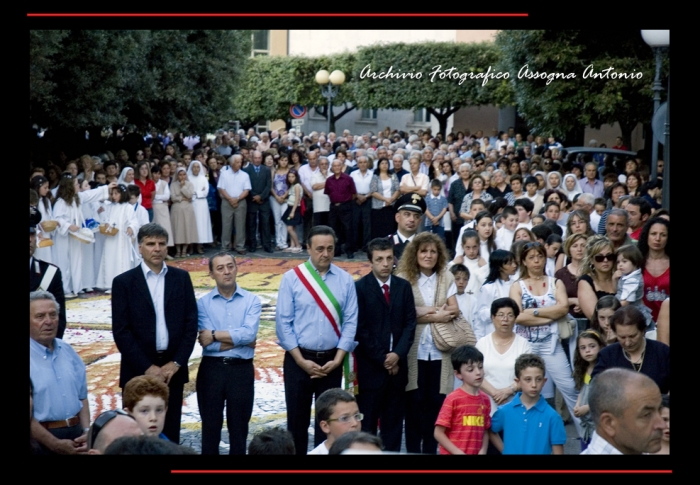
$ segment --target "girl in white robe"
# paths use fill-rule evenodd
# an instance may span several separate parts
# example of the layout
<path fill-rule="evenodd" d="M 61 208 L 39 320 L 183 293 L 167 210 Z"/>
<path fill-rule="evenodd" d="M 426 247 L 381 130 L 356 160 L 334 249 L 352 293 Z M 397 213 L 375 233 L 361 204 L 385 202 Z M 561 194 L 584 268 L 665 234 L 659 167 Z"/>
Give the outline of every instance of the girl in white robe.
<path fill-rule="evenodd" d="M 207 198 L 209 191 L 209 182 L 199 161 L 195 160 L 190 165 L 187 172 L 188 180 L 193 184 L 195 191 L 193 198 L 192 205 L 194 210 L 199 243 L 197 246 L 197 251 L 200 255 L 204 253 L 202 243 L 213 243 L 213 238 L 211 222 Z"/>
<path fill-rule="evenodd" d="M 55 263 L 62 272 L 64 291 L 66 298 L 74 298 L 79 291 L 87 287 L 83 284 L 82 273 L 82 255 L 84 243 L 70 236 L 70 232 L 76 232 L 82 227 L 84 220 L 80 205 L 106 198 L 109 192 L 109 185 L 81 192 L 78 180 L 70 175 L 64 174 L 59 184 L 58 197 L 53 209 L 54 218 L 60 224 L 56 231 L 54 246 Z"/>
<path fill-rule="evenodd" d="M 494 301 L 499 298 L 509 297 L 510 292 L 510 288 L 514 280 L 513 277 L 518 268 L 515 256 L 512 252 L 498 249 L 491 254 L 489 261 L 489 273 L 481 288 L 472 324 L 472 327 L 478 340 L 489 334 L 495 330 L 491 316 L 491 306 Z"/>
<path fill-rule="evenodd" d="M 96 243 L 82 244 L 82 282 L 83 288 L 78 293 L 88 292 L 92 292 L 96 283 L 95 258 Z M 91 219 L 98 221 L 98 217 L 97 210 L 99 206 L 99 200 L 82 203 L 80 207 L 84 220 L 87 221 Z M 78 179 L 81 185 L 81 193 L 91 189 L 89 180 Z"/>
<path fill-rule="evenodd" d="M 39 200 L 38 209 L 42 216 L 41 221 L 43 222 L 53 220 L 53 208 L 49 194 L 50 192 L 48 179 L 42 176 L 36 176 L 32 178 L 30 185 L 39 195 Z M 34 254 L 35 258 L 49 263 L 53 263 L 53 245 L 46 247 L 37 247 Z M 51 239 L 55 231 L 49 232 L 44 232 L 41 223 L 37 227 L 37 243 L 42 239 Z"/>
<path fill-rule="evenodd" d="M 137 223 L 133 206 L 128 203 L 128 194 L 125 186 L 121 184 L 111 190 L 111 203 L 107 205 L 102 215 L 102 221 L 118 229 L 118 233 L 113 236 L 106 236 L 103 255 L 97 280 L 97 286 L 107 290 L 107 293 L 111 293 L 112 281 L 118 275 L 134 267 L 133 240 L 136 235 L 136 229 Z"/>

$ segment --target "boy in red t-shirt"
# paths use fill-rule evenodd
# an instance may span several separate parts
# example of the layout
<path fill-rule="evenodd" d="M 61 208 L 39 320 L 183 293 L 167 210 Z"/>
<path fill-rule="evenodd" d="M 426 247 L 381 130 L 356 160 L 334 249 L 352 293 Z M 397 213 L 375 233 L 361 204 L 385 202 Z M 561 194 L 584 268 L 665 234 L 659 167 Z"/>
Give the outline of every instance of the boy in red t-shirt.
<path fill-rule="evenodd" d="M 490 401 L 488 397 L 480 388 L 483 382 L 484 375 L 483 366 L 484 355 L 475 347 L 470 345 L 458 347 L 452 354 L 451 359 L 454 370 L 455 376 L 462 381 L 462 385 L 447 396 L 444 401 L 436 423 L 434 435 L 439 444 L 440 454 L 486 454 L 488 446 L 488 435 L 487 430 L 491 427 L 490 408 Z"/>

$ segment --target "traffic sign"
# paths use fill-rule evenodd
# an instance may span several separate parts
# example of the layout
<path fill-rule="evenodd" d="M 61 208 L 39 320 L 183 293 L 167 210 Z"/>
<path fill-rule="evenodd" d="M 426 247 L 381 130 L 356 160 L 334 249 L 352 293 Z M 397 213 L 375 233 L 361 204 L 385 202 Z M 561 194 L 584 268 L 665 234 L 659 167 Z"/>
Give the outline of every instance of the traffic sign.
<path fill-rule="evenodd" d="M 296 127 L 303 126 L 305 122 L 305 120 L 303 119 L 293 119 L 291 123 L 292 123 L 292 126 Z"/>
<path fill-rule="evenodd" d="M 289 110 L 291 117 L 297 119 L 302 118 L 306 115 L 307 111 L 306 107 L 298 104 L 294 104 L 290 106 L 290 110 Z"/>

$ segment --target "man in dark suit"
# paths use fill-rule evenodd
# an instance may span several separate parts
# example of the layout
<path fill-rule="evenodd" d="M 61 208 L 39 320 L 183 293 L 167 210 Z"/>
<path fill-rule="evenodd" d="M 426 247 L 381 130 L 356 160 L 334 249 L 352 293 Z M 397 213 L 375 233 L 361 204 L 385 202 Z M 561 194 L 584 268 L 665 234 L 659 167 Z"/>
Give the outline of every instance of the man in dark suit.
<path fill-rule="evenodd" d="M 405 402 L 405 388 L 408 381 L 407 355 L 413 342 L 416 324 L 415 303 L 410 282 L 391 274 L 394 260 L 392 243 L 385 238 L 376 238 L 368 244 L 368 256 L 373 270 L 355 283 L 358 301 L 358 324 L 356 336 L 358 343 L 355 353 L 357 361 L 358 383 L 358 403 L 360 410 L 365 416 L 362 422 L 362 431 L 377 434 L 378 419 L 381 421 L 381 437 L 387 451 L 400 451 Z"/>
<path fill-rule="evenodd" d="M 58 328 L 56 337 L 62 339 L 67 325 L 65 303 L 65 298 L 62 281 L 62 275 L 60 269 L 55 265 L 37 259 L 33 257 L 36 247 L 36 225 L 41 221 L 41 214 L 36 209 L 32 214 L 30 209 L 30 225 L 29 229 L 30 243 L 30 285 L 29 292 L 40 290 L 47 291 L 53 295 L 60 306 Z"/>
<path fill-rule="evenodd" d="M 160 378 L 169 386 L 170 394 L 163 432 L 172 442 L 179 443 L 180 425 L 184 384 L 188 381 L 188 360 L 193 350 L 198 331 L 198 314 L 194 291 L 189 274 L 183 270 L 165 265 L 164 260 L 167 250 L 168 233 L 161 225 L 150 223 L 141 227 L 138 234 L 139 249 L 144 261 L 140 265 L 118 276 L 113 280 L 112 293 L 112 320 L 114 340 L 121 354 L 120 387 L 124 387 L 131 378 L 142 375 L 150 375 Z"/>
<path fill-rule="evenodd" d="M 271 212 L 269 199 L 271 191 L 271 172 L 269 168 L 262 164 L 262 153 L 257 150 L 253 152 L 253 162 L 243 169 L 250 176 L 251 189 L 248 196 L 247 215 L 247 227 L 246 231 L 248 251 L 253 252 L 256 250 L 256 241 L 259 225 L 262 246 L 267 253 L 273 253 L 272 242 L 270 232 L 270 222 Z"/>

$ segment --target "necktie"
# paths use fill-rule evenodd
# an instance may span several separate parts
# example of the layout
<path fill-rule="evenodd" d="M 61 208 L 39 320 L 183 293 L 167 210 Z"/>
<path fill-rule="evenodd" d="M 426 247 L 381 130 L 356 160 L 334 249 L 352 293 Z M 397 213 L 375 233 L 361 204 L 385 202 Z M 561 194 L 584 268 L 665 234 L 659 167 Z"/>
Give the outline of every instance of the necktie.
<path fill-rule="evenodd" d="M 387 284 L 383 284 L 382 287 L 384 294 L 384 296 L 387 302 L 387 304 L 391 304 L 390 303 L 389 286 Z"/>

